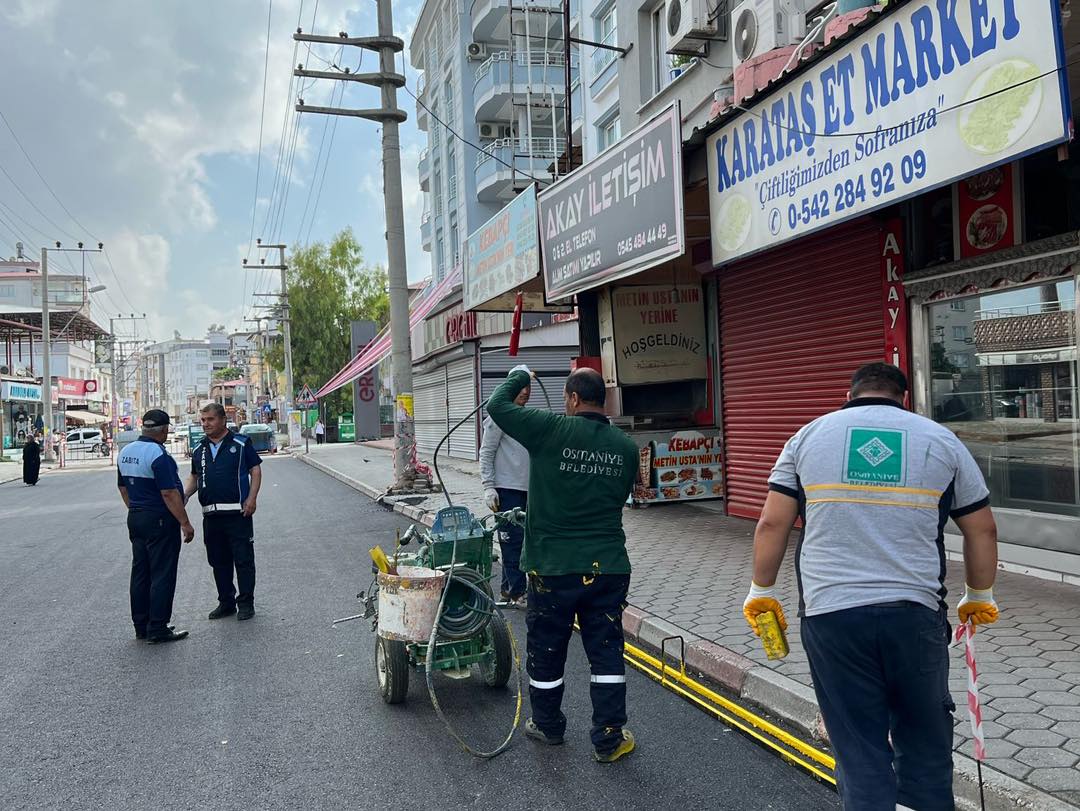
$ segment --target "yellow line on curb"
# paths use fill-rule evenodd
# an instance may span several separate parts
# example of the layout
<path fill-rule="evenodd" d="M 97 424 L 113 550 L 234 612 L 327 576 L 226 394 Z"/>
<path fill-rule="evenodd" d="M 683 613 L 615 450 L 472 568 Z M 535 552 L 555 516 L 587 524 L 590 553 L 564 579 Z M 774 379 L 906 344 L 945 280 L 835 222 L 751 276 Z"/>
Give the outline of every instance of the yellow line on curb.
<path fill-rule="evenodd" d="M 685 665 L 675 669 L 643 650 L 627 643 L 625 649 L 624 659 L 633 667 L 692 703 L 780 754 L 784 759 L 803 768 L 822 780 L 835 786 L 837 779 L 817 766 L 835 771 L 835 759 L 826 753 L 808 744 L 772 723 L 699 683 L 685 674 Z M 784 746 L 796 751 L 806 759 L 790 752 Z"/>

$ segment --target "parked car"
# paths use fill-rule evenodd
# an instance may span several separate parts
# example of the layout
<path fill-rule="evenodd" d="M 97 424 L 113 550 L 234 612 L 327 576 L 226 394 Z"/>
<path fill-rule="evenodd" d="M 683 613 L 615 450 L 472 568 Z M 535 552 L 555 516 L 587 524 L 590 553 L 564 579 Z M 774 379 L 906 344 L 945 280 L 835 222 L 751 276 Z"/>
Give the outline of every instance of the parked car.
<path fill-rule="evenodd" d="M 171 433 L 174 440 L 188 440 L 191 426 L 187 424 L 182 425 L 177 425 Z"/>
<path fill-rule="evenodd" d="M 95 455 L 100 454 L 104 456 L 109 456 L 109 450 L 104 433 L 100 429 L 90 428 L 69 430 L 66 435 L 65 442 L 67 452 L 78 451 L 88 452 Z"/>

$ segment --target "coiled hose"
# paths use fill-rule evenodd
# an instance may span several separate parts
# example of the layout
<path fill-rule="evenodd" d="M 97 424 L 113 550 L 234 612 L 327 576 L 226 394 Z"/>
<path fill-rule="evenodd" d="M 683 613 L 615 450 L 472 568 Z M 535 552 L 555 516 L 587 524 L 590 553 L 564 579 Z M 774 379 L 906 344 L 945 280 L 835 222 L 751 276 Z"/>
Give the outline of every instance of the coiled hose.
<path fill-rule="evenodd" d="M 520 655 L 515 636 L 511 629 L 509 635 L 517 680 L 515 712 L 511 728 L 503 741 L 495 749 L 488 751 L 478 750 L 468 744 L 452 725 L 441 708 L 434 686 L 434 659 L 437 640 L 447 597 L 452 582 L 460 583 L 472 590 L 489 602 L 498 618 L 510 628 L 505 616 L 489 591 L 455 574 L 457 539 L 455 534 L 447 579 L 441 595 L 436 617 L 428 642 L 425 666 L 427 688 L 436 713 L 456 742 L 468 753 L 478 758 L 489 759 L 496 757 L 507 749 L 520 722 L 523 703 L 523 681 Z M 489 401 L 485 400 L 449 430 L 440 441 L 433 456 L 433 469 L 450 507 L 454 506 L 441 477 L 438 466 L 438 454 L 451 435 L 455 431 L 487 405 Z M 540 386 L 550 410 L 551 402 L 541 380 L 534 378 Z"/>

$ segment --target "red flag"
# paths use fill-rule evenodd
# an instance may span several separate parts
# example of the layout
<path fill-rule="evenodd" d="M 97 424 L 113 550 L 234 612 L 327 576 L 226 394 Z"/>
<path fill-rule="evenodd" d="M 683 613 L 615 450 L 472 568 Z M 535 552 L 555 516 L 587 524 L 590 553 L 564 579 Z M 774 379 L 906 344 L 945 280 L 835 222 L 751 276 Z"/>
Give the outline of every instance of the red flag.
<path fill-rule="evenodd" d="M 508 355 L 511 357 L 516 357 L 518 353 L 521 328 L 521 323 L 523 304 L 523 293 L 519 291 L 516 295 L 515 306 L 513 313 L 512 325 L 509 342 Z"/>

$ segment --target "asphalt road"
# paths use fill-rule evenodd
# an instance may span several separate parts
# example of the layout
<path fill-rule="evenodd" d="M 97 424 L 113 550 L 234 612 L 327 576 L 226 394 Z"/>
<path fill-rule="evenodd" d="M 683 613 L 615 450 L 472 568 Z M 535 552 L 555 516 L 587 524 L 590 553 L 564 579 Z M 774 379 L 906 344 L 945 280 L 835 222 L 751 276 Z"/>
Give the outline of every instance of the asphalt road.
<path fill-rule="evenodd" d="M 839 807 L 833 792 L 636 673 L 629 670 L 629 725 L 638 739 L 638 751 L 615 765 L 598 765 L 590 757 L 587 664 L 575 639 L 567 672 L 568 742 L 562 747 L 542 747 L 518 734 L 510 751 L 491 762 L 471 760 L 449 739 L 432 708 L 421 677 L 413 678 L 407 704 L 387 707 L 378 696 L 373 667 L 373 635 L 362 621 L 331 627 L 331 620 L 357 612 L 356 592 L 370 580 L 367 547 L 388 540 L 404 520 L 293 458 L 269 459 L 256 523 L 258 572 L 257 617 L 249 623 L 205 619 L 216 600 L 200 534 L 182 553 L 173 621 L 192 637 L 170 645 L 150 646 L 134 641 L 127 601 L 130 548 L 111 471 L 49 473 L 35 489 L 9 482 L 0 489 L 0 809 L 413 808 L 647 809 L 681 807 L 724 809 L 819 809 Z M 440 677 L 437 683 L 442 704 L 470 740 L 489 747 L 504 735 L 513 713 L 513 692 L 487 690 L 477 678 L 456 682 Z M 517 614 L 514 633 L 524 643 L 524 618 Z"/>

